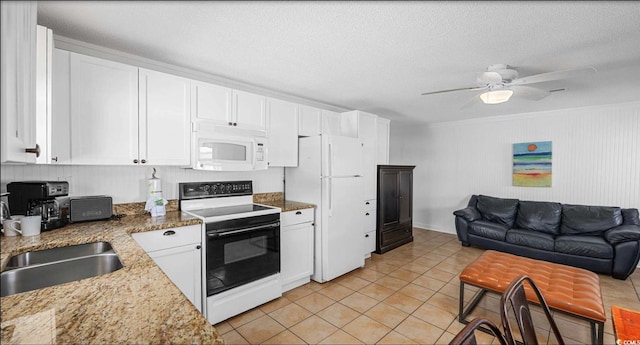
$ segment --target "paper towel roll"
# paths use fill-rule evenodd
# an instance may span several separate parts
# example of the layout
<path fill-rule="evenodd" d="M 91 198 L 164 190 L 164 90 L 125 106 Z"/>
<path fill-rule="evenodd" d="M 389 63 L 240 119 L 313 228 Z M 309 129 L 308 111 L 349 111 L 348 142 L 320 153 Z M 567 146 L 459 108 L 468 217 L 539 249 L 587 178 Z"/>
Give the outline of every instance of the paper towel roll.
<path fill-rule="evenodd" d="M 161 179 L 156 178 L 153 178 L 149 179 L 147 184 L 148 184 L 149 197 L 161 197 L 162 189 L 162 184 Z"/>

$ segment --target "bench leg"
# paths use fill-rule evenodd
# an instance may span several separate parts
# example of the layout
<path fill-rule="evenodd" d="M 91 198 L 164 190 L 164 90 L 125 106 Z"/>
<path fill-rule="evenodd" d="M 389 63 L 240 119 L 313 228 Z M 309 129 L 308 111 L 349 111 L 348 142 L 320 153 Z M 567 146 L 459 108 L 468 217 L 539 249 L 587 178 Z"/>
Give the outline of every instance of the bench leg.
<path fill-rule="evenodd" d="M 601 345 L 603 344 L 604 330 L 604 323 L 596 322 L 590 322 L 591 326 L 591 334 L 592 344 Z"/>
<path fill-rule="evenodd" d="M 468 324 L 470 322 L 466 318 L 475 308 L 480 301 L 482 297 L 483 297 L 487 290 L 481 288 L 479 292 L 469 304 L 465 310 L 464 305 L 464 282 L 461 281 L 460 284 L 459 310 L 459 314 L 458 318 L 459 322 L 464 324 Z"/>

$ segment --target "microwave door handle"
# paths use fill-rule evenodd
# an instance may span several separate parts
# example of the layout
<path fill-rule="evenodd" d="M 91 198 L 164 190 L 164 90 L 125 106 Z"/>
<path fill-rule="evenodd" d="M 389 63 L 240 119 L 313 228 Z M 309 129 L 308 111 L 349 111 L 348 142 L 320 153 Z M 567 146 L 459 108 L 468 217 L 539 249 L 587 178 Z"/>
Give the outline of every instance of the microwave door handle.
<path fill-rule="evenodd" d="M 257 230 L 277 227 L 281 224 L 277 223 L 272 224 L 264 225 L 235 230 L 227 231 L 228 229 L 221 229 L 215 232 L 206 233 L 208 237 L 223 237 L 232 235 L 236 234 L 240 234 Z"/>

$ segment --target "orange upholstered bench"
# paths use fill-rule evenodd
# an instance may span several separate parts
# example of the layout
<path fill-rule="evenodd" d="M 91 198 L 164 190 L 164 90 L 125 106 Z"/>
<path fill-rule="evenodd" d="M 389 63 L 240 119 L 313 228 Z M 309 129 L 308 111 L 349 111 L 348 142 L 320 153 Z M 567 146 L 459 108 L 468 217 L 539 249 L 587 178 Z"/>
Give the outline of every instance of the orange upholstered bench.
<path fill-rule="evenodd" d="M 510 283 L 520 275 L 526 275 L 533 279 L 541 291 L 550 309 L 586 320 L 590 323 L 592 342 L 596 344 L 603 344 L 603 331 L 606 317 L 600 289 L 599 277 L 594 273 L 584 269 L 527 258 L 491 250 L 487 250 L 480 257 L 470 264 L 461 272 L 460 279 L 459 322 L 467 324 L 466 317 L 476 306 L 486 291 L 502 294 Z M 464 305 L 464 287 L 465 283 L 481 289 L 465 310 Z M 527 296 L 531 295 L 532 302 L 536 300 L 532 290 L 527 286 Z"/>

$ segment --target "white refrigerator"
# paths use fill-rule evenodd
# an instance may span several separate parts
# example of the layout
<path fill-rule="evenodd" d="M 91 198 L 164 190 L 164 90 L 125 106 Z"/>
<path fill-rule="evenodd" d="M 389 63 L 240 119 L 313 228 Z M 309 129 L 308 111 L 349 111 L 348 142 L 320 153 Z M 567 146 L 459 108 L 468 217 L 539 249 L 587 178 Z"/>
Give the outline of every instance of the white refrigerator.
<path fill-rule="evenodd" d="M 285 169 L 285 197 L 290 200 L 310 203 L 316 205 L 315 221 L 314 256 L 314 273 L 311 278 L 318 282 L 326 282 L 364 265 L 364 256 L 363 217 L 361 217 L 362 199 L 362 163 L 363 145 L 357 138 L 339 136 L 322 135 L 299 138 L 299 156 L 298 167 Z"/>

